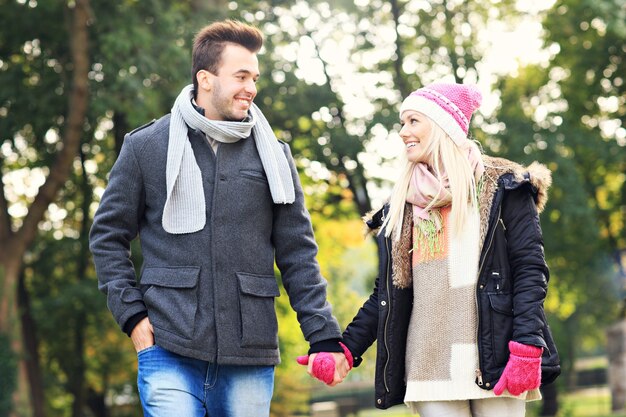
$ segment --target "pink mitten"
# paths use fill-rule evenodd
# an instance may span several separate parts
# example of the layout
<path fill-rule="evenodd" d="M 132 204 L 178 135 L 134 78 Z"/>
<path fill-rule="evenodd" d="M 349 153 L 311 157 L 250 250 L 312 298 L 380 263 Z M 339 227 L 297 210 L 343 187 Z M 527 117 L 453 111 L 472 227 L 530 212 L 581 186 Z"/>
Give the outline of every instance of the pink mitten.
<path fill-rule="evenodd" d="M 327 384 L 333 383 L 335 368 L 335 362 L 331 353 L 327 352 L 319 352 L 316 356 L 313 362 L 313 376 L 318 379 Z M 340 342 L 340 344 L 343 349 L 350 368 L 352 370 L 353 362 L 353 358 L 351 353 L 345 345 Z M 297 357 L 297 362 L 302 365 L 308 365 L 309 356 L 307 355 Z"/>
<path fill-rule="evenodd" d="M 499 396 L 507 389 L 509 393 L 515 396 L 519 395 L 526 391 L 538 388 L 541 382 L 541 357 L 543 348 L 534 346 L 525 345 L 511 340 L 509 343 L 510 356 L 507 364 L 498 382 L 494 388 L 494 393 Z"/>

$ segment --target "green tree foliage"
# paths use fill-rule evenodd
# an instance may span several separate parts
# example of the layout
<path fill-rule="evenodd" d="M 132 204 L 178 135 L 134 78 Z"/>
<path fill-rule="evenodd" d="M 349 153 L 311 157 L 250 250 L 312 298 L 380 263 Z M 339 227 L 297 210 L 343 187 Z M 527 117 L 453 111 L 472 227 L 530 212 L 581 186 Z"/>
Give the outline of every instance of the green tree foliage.
<path fill-rule="evenodd" d="M 626 89 L 624 77 L 626 73 L 626 50 L 623 45 L 626 38 L 626 11 L 623 1 L 607 1 L 597 2 L 568 0 L 557 2 L 554 7 L 555 13 L 548 15 L 544 24 L 548 33 L 547 40 L 559 46 L 559 51 L 552 60 L 550 70 L 561 92 L 562 98 L 567 104 L 567 109 L 558 113 L 563 121 L 561 128 L 581 177 L 581 188 L 589 198 L 588 205 L 594 212 L 601 247 L 613 263 L 613 270 L 624 276 L 623 256 L 626 250 L 626 236 L 623 217 L 626 200 L 626 161 L 623 156 L 626 145 Z"/>

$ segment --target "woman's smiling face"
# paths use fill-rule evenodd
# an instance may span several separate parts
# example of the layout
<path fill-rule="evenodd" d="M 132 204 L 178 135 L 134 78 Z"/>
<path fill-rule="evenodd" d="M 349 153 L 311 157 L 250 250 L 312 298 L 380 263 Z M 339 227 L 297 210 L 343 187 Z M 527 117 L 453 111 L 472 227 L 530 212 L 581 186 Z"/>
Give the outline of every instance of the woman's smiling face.
<path fill-rule="evenodd" d="M 402 127 L 399 134 L 405 144 L 408 160 L 412 162 L 427 162 L 425 153 L 430 141 L 432 127 L 431 122 L 426 116 L 419 112 L 412 110 L 405 110 L 401 116 L 401 121 Z"/>

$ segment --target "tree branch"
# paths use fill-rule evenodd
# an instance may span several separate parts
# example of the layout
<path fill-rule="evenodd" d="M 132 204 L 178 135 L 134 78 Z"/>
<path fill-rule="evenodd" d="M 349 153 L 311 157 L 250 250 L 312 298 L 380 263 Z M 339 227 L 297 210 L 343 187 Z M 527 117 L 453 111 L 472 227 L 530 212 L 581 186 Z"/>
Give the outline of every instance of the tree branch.
<path fill-rule="evenodd" d="M 407 85 L 406 79 L 402 74 L 402 67 L 404 59 L 404 53 L 401 36 L 398 30 L 400 17 L 402 13 L 401 7 L 398 0 L 390 0 L 390 1 L 396 36 L 395 44 L 396 48 L 396 58 L 393 64 L 395 72 L 394 80 L 395 80 L 396 87 L 400 92 L 402 99 L 410 94 L 410 89 Z"/>
<path fill-rule="evenodd" d="M 352 172 L 346 168 L 342 163 L 342 171 L 348 179 L 350 188 L 353 194 L 359 211 L 361 216 L 365 215 L 371 208 L 371 204 L 367 190 L 365 185 L 366 181 L 365 174 L 360 164 L 356 155 L 341 154 L 339 159 L 342 160 L 345 155 L 357 163 L 357 169 Z M 328 63 L 321 57 L 318 45 L 315 41 L 312 32 L 308 31 L 307 35 L 312 39 L 315 46 L 315 54 L 322 64 L 323 72 L 327 80 L 328 88 L 335 94 L 337 102 L 339 122 L 346 134 L 346 138 L 353 140 L 356 138 L 346 132 L 346 123 L 344 109 L 344 103 L 339 94 L 334 92 L 331 83 L 331 77 L 328 68 Z"/>
<path fill-rule="evenodd" d="M 63 137 L 62 146 L 45 182 L 41 187 L 25 218 L 16 242 L 24 251 L 36 237 L 38 224 L 42 219 L 49 205 L 54 199 L 68 177 L 81 142 L 84 122 L 88 106 L 88 73 L 89 69 L 88 42 L 88 26 L 90 19 L 90 8 L 88 0 L 76 0 L 72 13 L 72 19 L 69 30 L 71 58 L 73 66 L 72 85 L 69 97 L 67 123 Z"/>
<path fill-rule="evenodd" d="M 447 47 L 448 51 L 452 73 L 457 83 L 462 83 L 463 80 L 459 77 L 460 60 L 459 56 L 456 51 L 456 46 L 455 27 L 453 21 L 454 16 L 452 12 L 448 7 L 448 1 L 444 1 L 443 6 L 445 18 L 445 22 L 446 32 L 450 37 L 451 45 Z"/>

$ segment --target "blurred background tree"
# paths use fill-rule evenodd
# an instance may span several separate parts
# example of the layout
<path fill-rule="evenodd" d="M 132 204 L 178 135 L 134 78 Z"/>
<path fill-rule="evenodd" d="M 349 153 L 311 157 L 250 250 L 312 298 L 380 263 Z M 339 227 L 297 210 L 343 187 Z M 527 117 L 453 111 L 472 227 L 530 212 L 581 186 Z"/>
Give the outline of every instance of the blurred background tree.
<path fill-rule="evenodd" d="M 0 195 L 0 343 L 12 346 L 0 351 L 0 415 L 9 408 L 14 416 L 140 416 L 135 384 L 137 363 L 129 340 L 115 325 L 97 288 L 97 282 L 87 246 L 87 234 L 109 172 L 127 132 L 168 112 L 181 87 L 190 82 L 190 53 L 193 34 L 208 22 L 231 16 L 259 26 L 267 37 L 259 58 L 262 72 L 257 100 L 281 140 L 288 142 L 297 161 L 320 248 L 319 261 L 329 284 L 329 297 L 341 325 L 347 325 L 370 290 L 376 273 L 375 244 L 362 238 L 361 216 L 380 205 L 389 192 L 398 151 L 398 107 L 405 94 L 436 79 L 477 83 L 487 92 L 482 112 L 475 117 L 472 132 L 488 152 L 526 163 L 537 160 L 552 168 L 554 179 L 550 200 L 542 219 L 552 284 L 546 307 L 563 359 L 563 389 L 576 384 L 573 365 L 578 357 L 604 351 L 604 326 L 618 319 L 624 281 L 625 235 L 624 100 L 626 9 L 623 0 L 561 0 L 533 9 L 512 0 L 493 1 L 421 0 L 260 1 L 70 0 L 61 2 L 29 0 L 0 0 L 0 162 L 3 191 Z M 300 387 L 317 385 L 293 359 L 308 350 L 285 295 L 277 299 L 283 362 L 277 369 L 273 416 L 285 416 L 307 409 L 308 393 Z M 513 44 L 496 49 L 516 27 L 538 31 L 537 57 L 522 57 L 497 71 Z M 363 366 L 349 376 L 350 381 L 373 378 L 373 352 L 371 348 Z M 140 247 L 132 248 L 136 266 L 141 264 Z"/>

